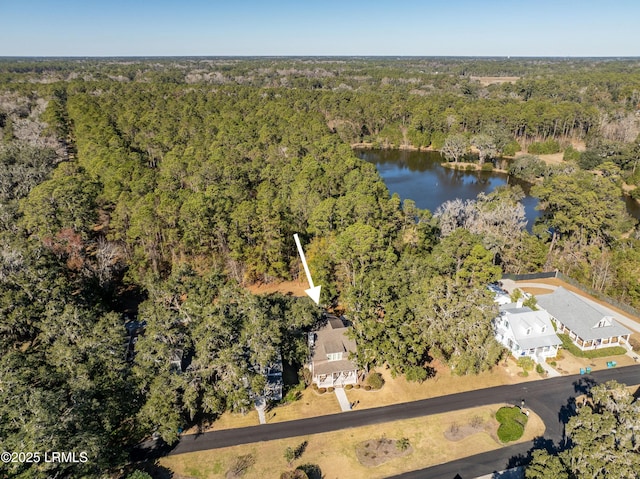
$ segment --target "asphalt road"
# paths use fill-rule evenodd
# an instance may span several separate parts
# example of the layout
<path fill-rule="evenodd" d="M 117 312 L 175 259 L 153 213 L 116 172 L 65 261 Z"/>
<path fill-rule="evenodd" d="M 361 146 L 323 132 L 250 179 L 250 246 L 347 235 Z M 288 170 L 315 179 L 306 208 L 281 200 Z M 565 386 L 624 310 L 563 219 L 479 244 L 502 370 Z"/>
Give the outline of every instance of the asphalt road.
<path fill-rule="evenodd" d="M 179 442 L 168 454 L 172 455 L 277 439 L 307 435 L 424 416 L 502 402 L 518 405 L 525 399 L 525 407 L 531 409 L 541 417 L 546 426 L 544 438 L 537 440 L 536 447 L 543 445 L 560 445 L 563 438 L 564 425 L 572 413 L 570 405 L 573 399 L 586 391 L 591 385 L 613 379 L 626 384 L 640 384 L 640 364 L 594 372 L 586 376 L 575 375 L 513 385 L 501 386 L 377 408 L 359 410 L 299 420 L 183 436 Z M 526 462 L 530 449 L 534 446 L 533 442 L 508 447 L 398 476 L 403 479 L 417 478 L 471 478 L 512 467 Z"/>

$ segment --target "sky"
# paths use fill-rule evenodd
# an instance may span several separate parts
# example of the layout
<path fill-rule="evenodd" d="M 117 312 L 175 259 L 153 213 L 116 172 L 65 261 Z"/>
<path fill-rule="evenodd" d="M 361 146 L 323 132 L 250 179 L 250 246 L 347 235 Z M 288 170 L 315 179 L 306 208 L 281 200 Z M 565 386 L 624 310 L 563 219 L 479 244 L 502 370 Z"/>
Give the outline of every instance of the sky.
<path fill-rule="evenodd" d="M 510 0 L 386 0 L 324 0 L 320 1 L 196 0 L 0 0 L 0 56 L 335 56 L 640 56 L 640 0 Z"/>

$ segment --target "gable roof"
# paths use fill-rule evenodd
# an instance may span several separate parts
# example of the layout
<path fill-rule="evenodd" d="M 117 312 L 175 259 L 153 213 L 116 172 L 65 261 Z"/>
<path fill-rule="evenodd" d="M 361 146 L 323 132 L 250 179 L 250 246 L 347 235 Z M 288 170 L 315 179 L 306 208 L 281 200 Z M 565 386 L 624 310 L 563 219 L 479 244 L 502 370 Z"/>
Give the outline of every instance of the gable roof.
<path fill-rule="evenodd" d="M 542 311 L 534 311 L 527 307 L 518 307 L 516 303 L 510 303 L 500 308 L 508 322 L 514 337 L 521 349 L 560 345 L 561 341 L 556 334 L 546 312 Z"/>
<path fill-rule="evenodd" d="M 631 334 L 630 330 L 621 325 L 611 317 L 611 313 L 596 303 L 588 303 L 578 295 L 569 291 L 562 287 L 558 287 L 553 293 L 537 296 L 537 303 L 561 323 L 584 340 L 591 340 Z M 604 326 L 596 327 L 603 318 L 607 320 Z"/>
<path fill-rule="evenodd" d="M 349 352 L 356 352 L 356 344 L 354 340 L 347 337 L 346 333 L 348 329 L 340 318 L 333 316 L 329 316 L 327 324 L 315 332 L 315 337 L 312 355 L 312 360 L 315 374 L 325 374 L 347 370 L 357 369 L 356 364 L 352 361 L 347 359 Z M 335 361 L 328 361 L 327 354 L 343 352 L 343 359 Z"/>

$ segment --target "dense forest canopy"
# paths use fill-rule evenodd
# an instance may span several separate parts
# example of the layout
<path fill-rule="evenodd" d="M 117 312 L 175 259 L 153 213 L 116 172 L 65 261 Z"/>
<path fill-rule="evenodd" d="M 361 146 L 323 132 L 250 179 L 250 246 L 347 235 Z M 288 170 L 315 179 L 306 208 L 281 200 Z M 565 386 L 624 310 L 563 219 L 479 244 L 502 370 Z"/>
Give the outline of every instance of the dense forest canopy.
<path fill-rule="evenodd" d="M 126 462 L 128 447 L 154 431 L 172 443 L 182 428 L 229 410 L 247 410 L 252 393 L 265 388 L 260 371 L 279 354 L 295 369 L 306 361 L 306 334 L 321 318 L 310 299 L 279 295 L 254 296 L 245 289 L 255 283 L 297 279 L 302 273 L 292 235 L 300 234 L 316 284 L 323 285 L 321 305 L 343 311 L 352 323 L 361 367 L 384 366 L 417 382 L 434 374 L 430 364 L 436 358 L 459 374 L 473 374 L 493 367 L 502 353 L 489 325 L 497 310 L 485 285 L 506 273 L 558 268 L 590 287 L 640 307 L 640 242 L 637 226 L 624 210 L 623 189 L 638 198 L 640 190 L 640 63 L 637 59 L 265 58 L 190 58 L 114 59 L 0 59 L 0 396 L 0 446 L 6 450 L 83 449 L 93 459 L 72 469 L 60 464 L 11 465 L 14 477 L 83 474 L 92 477 Z M 433 147 L 456 161 L 472 146 L 485 164 L 520 151 L 539 154 L 563 152 L 564 160 L 551 166 L 532 154 L 505 161 L 510 172 L 532 182 L 545 211 L 531 235 L 524 228 L 521 190 L 504 187 L 470 202 L 450 201 L 434 212 L 417 209 L 411 200 L 390 195 L 374 166 L 354 157 L 353 144 L 401 148 Z M 127 318 L 145 325 L 132 359 L 127 356 Z"/>

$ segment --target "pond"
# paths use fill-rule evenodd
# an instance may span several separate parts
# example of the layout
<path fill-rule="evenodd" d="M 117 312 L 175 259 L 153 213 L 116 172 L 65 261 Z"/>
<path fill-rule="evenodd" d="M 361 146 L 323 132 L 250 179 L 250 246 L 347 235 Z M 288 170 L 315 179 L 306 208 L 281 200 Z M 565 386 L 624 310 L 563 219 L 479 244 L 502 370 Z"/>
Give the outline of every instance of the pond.
<path fill-rule="evenodd" d="M 499 186 L 507 184 L 520 185 L 525 193 L 523 202 L 528 223 L 526 228 L 530 231 L 535 220 L 541 213 L 535 209 L 538 199 L 529 196 L 530 184 L 521 181 L 502 173 L 453 170 L 442 166 L 440 153 L 433 151 L 379 150 L 355 150 L 355 154 L 363 160 L 374 163 L 391 194 L 398 193 L 402 199 L 413 199 L 418 207 L 433 212 L 444 202 L 458 198 L 464 200 L 475 199 L 480 192 L 489 193 Z"/>

